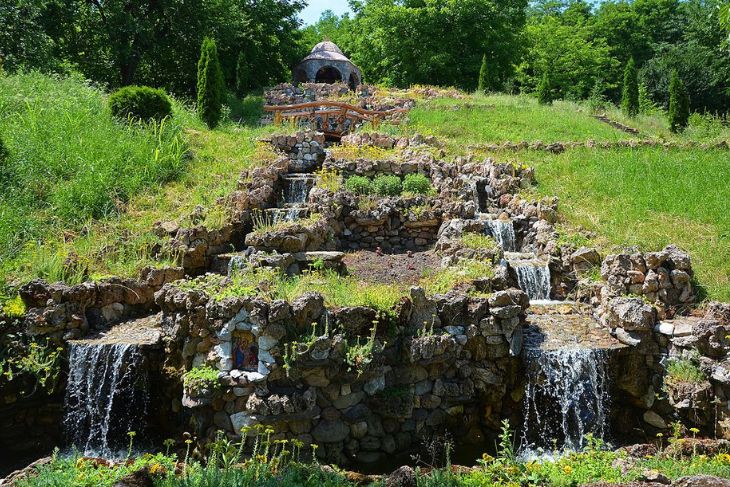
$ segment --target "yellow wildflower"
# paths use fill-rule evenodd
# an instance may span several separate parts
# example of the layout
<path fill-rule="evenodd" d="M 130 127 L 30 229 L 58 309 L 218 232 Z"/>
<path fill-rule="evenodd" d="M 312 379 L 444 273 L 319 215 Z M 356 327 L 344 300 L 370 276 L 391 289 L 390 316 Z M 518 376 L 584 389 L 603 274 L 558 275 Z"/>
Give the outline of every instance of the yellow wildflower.
<path fill-rule="evenodd" d="M 482 461 L 486 463 L 489 463 L 493 461 L 494 459 L 494 457 L 493 457 L 487 453 L 483 453 L 482 456 Z"/>
<path fill-rule="evenodd" d="M 149 470 L 150 474 L 155 475 L 162 475 L 164 474 L 166 470 L 165 470 L 164 466 L 158 463 L 154 463 L 150 466 Z"/>
<path fill-rule="evenodd" d="M 565 465 L 562 469 L 565 474 L 568 475 L 572 473 L 573 472 L 573 468 L 569 465 Z"/>

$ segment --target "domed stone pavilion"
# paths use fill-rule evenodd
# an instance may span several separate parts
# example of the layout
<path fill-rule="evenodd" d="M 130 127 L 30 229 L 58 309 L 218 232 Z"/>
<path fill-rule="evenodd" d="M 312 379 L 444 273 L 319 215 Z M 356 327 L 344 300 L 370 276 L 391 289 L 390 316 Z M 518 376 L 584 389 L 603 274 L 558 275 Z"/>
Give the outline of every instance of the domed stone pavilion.
<path fill-rule="evenodd" d="M 348 84 L 353 90 L 362 82 L 362 74 L 360 69 L 349 60 L 335 43 L 326 40 L 315 45 L 311 52 L 294 70 L 293 74 L 295 82 L 326 83 L 330 84 L 340 82 Z"/>

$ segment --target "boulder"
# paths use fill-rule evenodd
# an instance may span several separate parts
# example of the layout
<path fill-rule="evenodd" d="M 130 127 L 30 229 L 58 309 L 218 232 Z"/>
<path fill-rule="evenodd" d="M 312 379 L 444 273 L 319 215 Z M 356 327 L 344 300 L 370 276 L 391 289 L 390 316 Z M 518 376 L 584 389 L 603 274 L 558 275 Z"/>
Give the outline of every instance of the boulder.
<path fill-rule="evenodd" d="M 656 320 L 654 308 L 639 298 L 623 297 L 612 298 L 608 305 L 608 312 L 605 317 L 605 323 L 610 329 L 621 328 L 627 331 L 652 331 Z"/>
<path fill-rule="evenodd" d="M 312 431 L 312 435 L 317 442 L 326 443 L 333 443 L 343 441 L 348 435 L 350 431 L 349 427 L 346 424 L 339 420 L 331 421 L 324 420 L 319 422 Z"/>

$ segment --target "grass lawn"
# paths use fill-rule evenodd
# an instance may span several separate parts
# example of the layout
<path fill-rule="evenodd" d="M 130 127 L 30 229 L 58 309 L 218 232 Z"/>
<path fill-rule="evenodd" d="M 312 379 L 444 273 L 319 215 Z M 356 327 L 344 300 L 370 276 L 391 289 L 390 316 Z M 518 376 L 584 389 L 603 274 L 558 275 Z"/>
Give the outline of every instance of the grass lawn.
<path fill-rule="evenodd" d="M 540 141 L 548 143 L 559 141 L 584 141 L 590 139 L 601 141 L 614 141 L 630 139 L 631 135 L 616 129 L 592 117 L 587 111 L 570 102 L 557 102 L 550 106 L 539 105 L 534 97 L 522 96 L 496 95 L 476 95 L 461 99 L 441 98 L 420 102 L 409 114 L 409 121 L 396 129 L 402 133 L 417 133 L 436 136 L 443 139 L 451 153 L 462 154 L 468 152 L 468 146 L 489 143 L 531 141 Z"/>
<path fill-rule="evenodd" d="M 648 250 L 656 250 L 672 242 L 690 252 L 699 282 L 705 289 L 709 298 L 730 301 L 730 183 L 730 153 L 720 150 L 643 148 L 639 149 L 595 150 L 585 149 L 572 150 L 559 155 L 531 152 L 522 153 L 514 157 L 536 167 L 539 193 L 560 197 L 560 209 L 569 221 L 596 232 L 599 236 L 598 242 L 607 251 L 635 245 Z"/>

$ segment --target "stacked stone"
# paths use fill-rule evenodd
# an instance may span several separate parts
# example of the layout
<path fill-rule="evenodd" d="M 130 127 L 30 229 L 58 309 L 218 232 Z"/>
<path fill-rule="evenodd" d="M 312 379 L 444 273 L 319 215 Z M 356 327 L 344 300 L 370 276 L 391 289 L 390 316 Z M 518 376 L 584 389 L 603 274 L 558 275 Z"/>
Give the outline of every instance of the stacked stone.
<path fill-rule="evenodd" d="M 91 327 L 97 327 L 119 322 L 130 317 L 143 315 L 154 309 L 154 293 L 168 283 L 181 279 L 184 275 L 182 268 L 146 268 L 141 271 L 139 280 L 131 279 L 111 278 L 96 282 L 86 282 L 72 287 L 62 283 L 49 284 L 42 280 L 35 280 L 21 287 L 19 291 L 27 309 L 24 319 L 25 333 L 31 336 L 40 336 L 47 337 L 59 343 L 80 338 L 86 334 Z"/>
<path fill-rule="evenodd" d="M 320 166 L 326 157 L 325 147 L 325 137 L 322 132 L 307 131 L 305 132 L 298 132 L 293 135 L 275 135 L 271 137 L 270 142 L 275 149 L 286 154 L 290 158 L 289 168 L 290 172 L 302 173 L 303 172 L 310 172 Z"/>
<path fill-rule="evenodd" d="M 275 105 L 277 106 L 298 104 L 342 97 L 348 95 L 350 91 L 348 86 L 343 83 L 335 83 L 331 84 L 319 83 L 303 83 L 297 86 L 289 83 L 284 83 L 276 86 L 265 91 L 265 95 L 266 105 Z"/>
<path fill-rule="evenodd" d="M 587 148 L 609 149 L 620 148 L 660 147 L 665 148 L 700 148 L 704 150 L 721 149 L 727 150 L 730 146 L 727 141 L 722 141 L 715 143 L 699 143 L 695 141 L 690 141 L 679 143 L 649 139 L 642 139 L 638 140 L 632 139 L 631 140 L 611 141 L 601 141 L 589 140 L 585 142 L 563 142 L 545 143 L 540 141 L 530 142 L 526 141 L 516 142 L 505 142 L 498 144 L 484 144 L 469 146 L 469 149 L 475 150 L 498 151 L 522 151 L 527 150 L 544 151 L 558 154 L 570 149 L 586 147 Z"/>
<path fill-rule="evenodd" d="M 695 296 L 691 283 L 693 274 L 689 255 L 674 245 L 670 245 L 660 252 L 608 255 L 601 268 L 601 276 L 607 283 L 602 293 L 603 300 L 619 295 L 630 294 L 644 297 L 650 302 L 656 304 L 661 314 L 660 318 L 664 317 L 662 310 L 666 308 L 687 305 L 695 301 Z"/>
<path fill-rule="evenodd" d="M 240 298 L 217 301 L 201 291 L 170 285 L 156 294 L 157 301 L 163 310 L 163 328 L 170 362 L 189 368 L 206 363 L 219 369 L 219 385 L 215 390 L 197 391 L 193 397 L 188 390 L 181 403 L 193 412 L 201 436 L 212 439 L 219 428 L 236 437 L 244 427 L 264 424 L 274 429 L 273 439 L 294 439 L 322 446 L 317 452 L 324 459 L 345 464 L 355 461 L 367 463 L 381 461 L 386 455 L 405 450 L 450 424 L 459 435 L 482 436 L 485 429 L 496 430 L 522 345 L 522 324 L 529 301 L 521 290 L 500 291 L 488 299 L 472 298 L 456 293 L 428 298 L 420 287 L 411 289 L 411 297 L 396 308 L 398 326 L 410 331 L 385 339 L 385 326 L 377 310 L 361 306 L 326 310 L 321 296 L 310 292 L 290 303 L 283 301 L 265 302 L 257 298 Z M 257 370 L 240 370 L 233 368 L 232 341 L 240 329 L 253 334 L 259 349 Z M 355 369 L 347 360 L 347 347 L 369 335 L 374 322 L 378 324 L 372 358 Z M 326 321 L 332 334 L 312 337 L 307 343 L 293 344 L 291 334 L 306 333 L 314 321 L 322 331 Z"/>
<path fill-rule="evenodd" d="M 393 149 L 395 148 L 404 149 L 408 147 L 429 146 L 441 148 L 443 144 L 439 142 L 437 138 L 433 136 L 424 136 L 417 134 L 411 137 L 394 137 L 387 134 L 379 133 L 354 133 L 342 137 L 341 142 L 342 146 L 370 146 L 385 149 Z"/>

